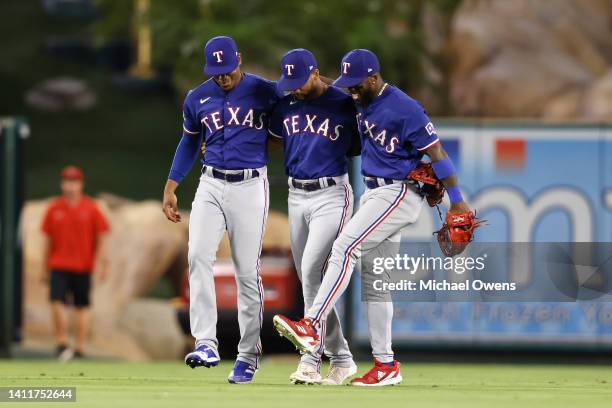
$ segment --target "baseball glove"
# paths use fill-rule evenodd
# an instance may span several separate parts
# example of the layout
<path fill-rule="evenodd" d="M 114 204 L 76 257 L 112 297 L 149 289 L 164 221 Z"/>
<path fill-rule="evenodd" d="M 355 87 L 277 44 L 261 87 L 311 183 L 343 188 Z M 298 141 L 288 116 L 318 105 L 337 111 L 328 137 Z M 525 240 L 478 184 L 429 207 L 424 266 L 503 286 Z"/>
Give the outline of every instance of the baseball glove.
<path fill-rule="evenodd" d="M 447 212 L 445 222 L 440 230 L 436 231 L 438 242 L 441 250 L 444 255 L 451 257 L 461 253 L 473 239 L 474 230 L 486 221 L 477 219 L 473 211 L 469 211 L 464 213 L 455 213 Z"/>
<path fill-rule="evenodd" d="M 434 207 L 441 203 L 445 192 L 445 188 L 442 182 L 437 177 L 431 164 L 427 162 L 422 162 L 409 174 L 408 178 L 417 181 L 421 183 L 421 193 L 425 196 L 430 207 Z"/>

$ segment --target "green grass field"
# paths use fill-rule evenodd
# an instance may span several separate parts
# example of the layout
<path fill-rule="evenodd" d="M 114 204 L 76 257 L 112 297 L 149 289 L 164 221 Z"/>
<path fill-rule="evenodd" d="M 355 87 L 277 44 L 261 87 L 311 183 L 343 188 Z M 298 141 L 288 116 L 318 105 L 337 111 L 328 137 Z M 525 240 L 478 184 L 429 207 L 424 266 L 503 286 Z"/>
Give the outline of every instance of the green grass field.
<path fill-rule="evenodd" d="M 610 407 L 612 403 L 612 370 L 605 366 L 455 364 L 404 364 L 402 371 L 404 383 L 394 387 L 361 389 L 356 387 L 295 386 L 288 383 L 288 376 L 296 366 L 292 363 L 269 360 L 264 361 L 254 383 L 247 385 L 229 385 L 225 379 L 232 366 L 227 362 L 216 368 L 191 370 L 178 362 L 127 363 L 87 361 L 62 364 L 51 361 L 24 360 L 18 361 L 5 360 L 0 362 L 0 386 L 30 387 L 73 386 L 77 388 L 77 403 L 61 405 L 69 407 L 208 407 L 332 407 L 336 408 L 353 407 L 454 407 L 486 408 L 571 407 L 581 408 Z M 31 406 L 59 406 L 51 403 L 19 403 L 20 407 Z M 365 362 L 360 365 L 360 373 L 370 365 Z"/>

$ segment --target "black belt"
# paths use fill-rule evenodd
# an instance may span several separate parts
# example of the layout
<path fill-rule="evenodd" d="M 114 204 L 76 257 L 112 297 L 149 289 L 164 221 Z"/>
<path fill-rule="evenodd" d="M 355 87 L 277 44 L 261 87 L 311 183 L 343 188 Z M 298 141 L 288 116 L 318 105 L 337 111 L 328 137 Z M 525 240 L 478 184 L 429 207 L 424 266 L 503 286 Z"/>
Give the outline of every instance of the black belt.
<path fill-rule="evenodd" d="M 217 179 L 223 180 L 229 182 L 240 182 L 246 180 L 247 178 L 245 174 L 246 171 L 244 170 L 240 173 L 227 173 L 223 171 L 218 170 L 214 168 L 210 167 L 213 177 Z M 258 170 L 253 169 L 252 173 L 250 178 L 255 178 L 259 176 Z M 208 166 L 204 166 L 202 172 L 206 172 Z"/>
<path fill-rule="evenodd" d="M 292 179 L 291 182 L 293 187 L 299 189 L 310 192 L 319 190 L 323 188 L 319 180 L 307 181 L 303 182 Z M 326 178 L 328 188 L 337 184 L 334 179 L 330 177 Z"/>
<path fill-rule="evenodd" d="M 364 178 L 364 183 L 369 189 L 373 189 L 377 188 L 381 186 L 379 183 L 379 179 L 383 181 L 383 185 L 390 185 L 399 182 L 393 179 L 385 178 Z M 409 188 L 413 191 L 420 195 L 421 194 L 420 189 L 418 183 L 413 180 L 401 180 L 402 184 L 407 182 Z"/>
<path fill-rule="evenodd" d="M 369 178 L 364 178 L 364 182 L 366 186 L 370 189 L 374 189 L 375 188 L 380 187 L 379 180 L 379 178 L 373 178 L 367 179 Z M 388 185 L 393 184 L 395 180 L 387 178 L 383 178 L 384 185 Z"/>

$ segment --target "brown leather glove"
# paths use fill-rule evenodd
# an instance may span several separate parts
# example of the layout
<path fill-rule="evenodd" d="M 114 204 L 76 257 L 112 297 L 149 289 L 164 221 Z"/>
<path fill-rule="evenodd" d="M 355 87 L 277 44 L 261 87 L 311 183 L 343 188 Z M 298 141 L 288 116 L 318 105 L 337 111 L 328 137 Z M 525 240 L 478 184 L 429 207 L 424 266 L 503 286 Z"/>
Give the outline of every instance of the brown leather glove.
<path fill-rule="evenodd" d="M 442 182 L 437 177 L 431 164 L 427 162 L 422 162 L 409 174 L 408 178 L 422 183 L 421 191 L 426 198 L 430 207 L 434 207 L 442 202 L 445 192 L 445 188 Z"/>

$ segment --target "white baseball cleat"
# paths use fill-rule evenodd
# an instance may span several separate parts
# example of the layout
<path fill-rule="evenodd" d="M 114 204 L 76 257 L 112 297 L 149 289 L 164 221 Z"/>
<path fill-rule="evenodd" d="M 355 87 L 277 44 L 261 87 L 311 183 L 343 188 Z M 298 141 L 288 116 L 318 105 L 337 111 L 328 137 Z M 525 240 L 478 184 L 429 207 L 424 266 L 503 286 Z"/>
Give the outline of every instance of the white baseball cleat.
<path fill-rule="evenodd" d="M 350 367 L 342 367 L 331 365 L 327 377 L 321 381 L 321 385 L 342 385 L 347 379 L 356 374 L 357 370 L 357 366 L 352 361 Z"/>
<path fill-rule="evenodd" d="M 291 374 L 289 378 L 292 384 L 319 384 L 321 381 L 321 376 L 317 368 L 309 364 L 304 363 L 300 362 L 296 371 Z"/>
<path fill-rule="evenodd" d="M 394 360 L 392 365 L 375 360 L 375 366 L 361 377 L 356 378 L 351 381 L 352 386 L 366 386 L 370 387 L 379 386 L 386 386 L 395 385 L 401 383 L 402 379 L 400 371 L 400 364 L 398 361 Z"/>

